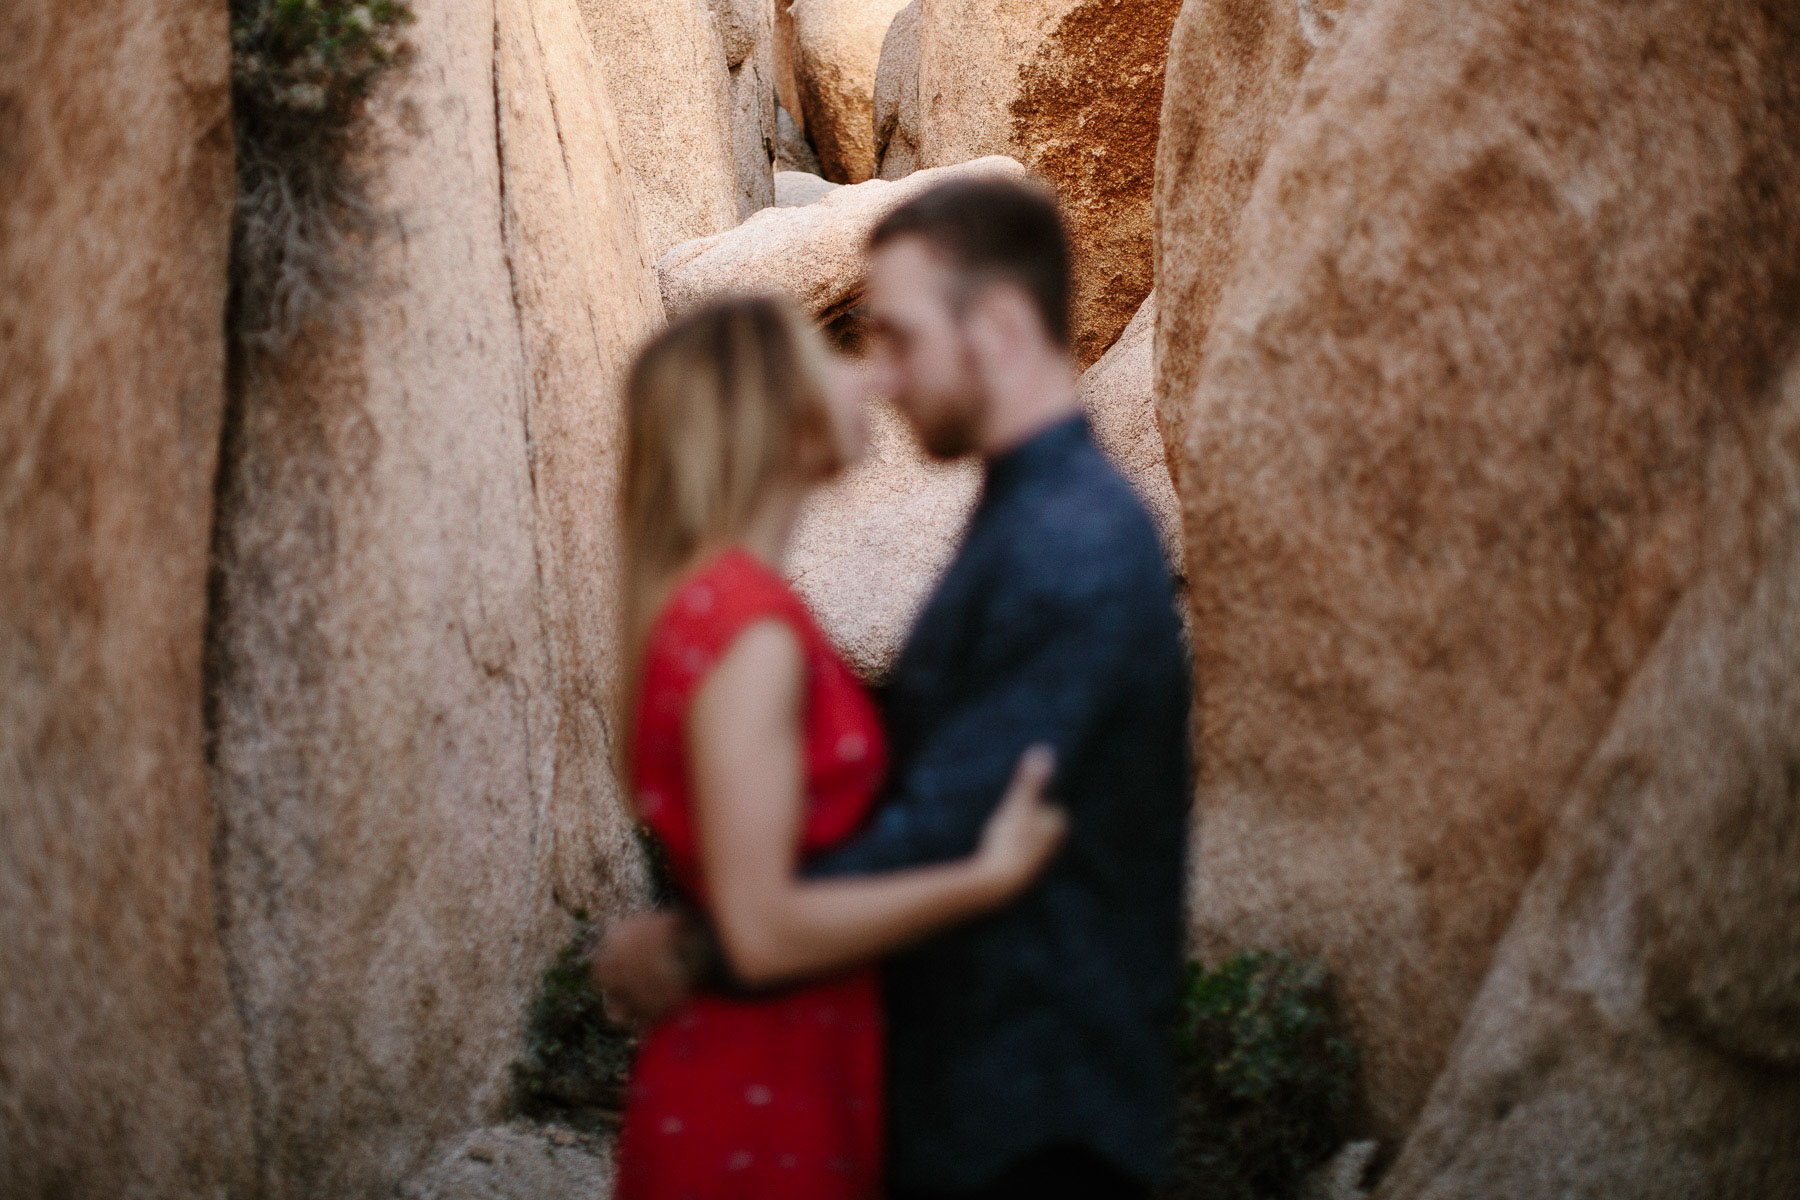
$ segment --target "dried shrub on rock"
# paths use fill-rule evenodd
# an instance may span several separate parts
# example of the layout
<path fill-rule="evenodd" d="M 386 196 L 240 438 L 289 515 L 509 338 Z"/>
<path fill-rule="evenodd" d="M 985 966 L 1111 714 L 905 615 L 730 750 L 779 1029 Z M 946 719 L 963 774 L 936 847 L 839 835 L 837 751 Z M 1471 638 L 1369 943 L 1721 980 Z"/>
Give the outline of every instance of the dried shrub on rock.
<path fill-rule="evenodd" d="M 1176 1164 L 1166 1200 L 1278 1200 L 1295 1195 L 1305 1177 L 1346 1140 L 1359 1055 L 1343 1034 L 1324 967 L 1280 952 L 1252 951 L 1233 957 L 1215 968 L 1190 963 L 1182 992 L 1175 1048 L 1179 1088 Z"/>
<path fill-rule="evenodd" d="M 342 252 L 346 244 L 367 233 L 371 212 L 352 162 L 363 105 L 379 79 L 408 58 L 401 31 L 414 18 L 410 0 L 231 0 L 233 99 L 239 197 L 233 249 L 233 331 L 244 343 L 278 349 L 346 283 Z"/>

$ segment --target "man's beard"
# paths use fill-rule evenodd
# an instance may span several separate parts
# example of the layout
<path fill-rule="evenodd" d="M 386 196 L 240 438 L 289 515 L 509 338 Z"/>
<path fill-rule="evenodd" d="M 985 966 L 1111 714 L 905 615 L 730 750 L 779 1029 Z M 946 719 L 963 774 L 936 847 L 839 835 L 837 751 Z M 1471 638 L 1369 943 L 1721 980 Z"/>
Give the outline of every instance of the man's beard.
<path fill-rule="evenodd" d="M 957 392 L 951 401 L 938 408 L 929 424 L 917 429 L 922 448 L 933 458 L 945 461 L 961 458 L 973 452 L 978 446 L 983 406 L 979 395 L 971 389 Z"/>
<path fill-rule="evenodd" d="M 980 387 L 973 352 L 966 345 L 961 348 L 961 380 L 958 388 L 941 396 L 928 421 L 914 423 L 920 445 L 931 457 L 943 461 L 959 459 L 972 453 L 978 448 L 987 408 L 985 397 Z"/>

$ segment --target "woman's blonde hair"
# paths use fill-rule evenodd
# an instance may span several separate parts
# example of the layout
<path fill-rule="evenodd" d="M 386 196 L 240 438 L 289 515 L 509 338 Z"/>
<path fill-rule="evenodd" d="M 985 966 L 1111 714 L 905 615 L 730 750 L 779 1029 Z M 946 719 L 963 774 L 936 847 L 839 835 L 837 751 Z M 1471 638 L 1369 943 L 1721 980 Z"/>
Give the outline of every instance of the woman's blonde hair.
<path fill-rule="evenodd" d="M 697 559 L 740 539 L 774 486 L 817 481 L 844 467 L 827 398 L 829 356 L 820 334 L 789 299 L 769 296 L 746 296 L 719 301 L 670 325 L 642 349 L 626 384 L 627 454 L 623 504 L 625 630 L 629 661 L 635 663 L 662 598 L 680 573 Z"/>

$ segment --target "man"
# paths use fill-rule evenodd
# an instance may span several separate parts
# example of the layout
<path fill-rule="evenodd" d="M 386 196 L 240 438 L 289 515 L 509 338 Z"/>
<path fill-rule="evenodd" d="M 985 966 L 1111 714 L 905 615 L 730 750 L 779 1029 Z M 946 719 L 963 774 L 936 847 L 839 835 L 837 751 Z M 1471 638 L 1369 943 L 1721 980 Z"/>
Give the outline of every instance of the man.
<path fill-rule="evenodd" d="M 895 666 L 885 703 L 892 767 L 888 799 L 861 836 L 807 868 L 814 875 L 878 872 L 967 855 L 1027 746 L 1045 742 L 1056 749 L 1058 797 L 1071 819 L 1067 845 L 1041 882 L 1010 908 L 920 943 L 886 963 L 891 1191 L 897 1197 L 1141 1197 L 1163 1172 L 1172 1137 L 1171 1017 L 1183 941 L 1182 897 L 1188 796 L 1186 662 L 1172 588 L 1153 524 L 1128 486 L 1095 447 L 1079 408 L 1070 344 L 1068 246 L 1053 200 L 1036 188 L 997 180 L 943 185 L 893 212 L 871 235 L 868 306 L 875 377 L 936 458 L 983 457 L 987 480 L 965 540 Z M 673 970 L 672 917 L 623 923 L 599 954 L 601 982 L 640 1013 L 676 999 L 687 982 Z"/>

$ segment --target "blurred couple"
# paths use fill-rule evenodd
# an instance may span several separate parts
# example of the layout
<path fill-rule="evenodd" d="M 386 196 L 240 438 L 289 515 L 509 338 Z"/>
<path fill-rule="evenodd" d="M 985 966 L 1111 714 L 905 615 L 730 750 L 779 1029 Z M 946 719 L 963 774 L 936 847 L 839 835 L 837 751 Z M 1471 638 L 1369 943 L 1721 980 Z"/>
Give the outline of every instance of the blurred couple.
<path fill-rule="evenodd" d="M 860 365 L 837 359 L 794 305 L 769 297 L 728 300 L 671 325 L 644 350 L 628 382 L 627 619 L 632 648 L 630 778 L 638 813 L 662 845 L 684 904 L 616 922 L 595 953 L 596 976 L 614 1010 L 646 1024 L 619 1143 L 619 1200 L 912 1197 L 1143 1197 L 1162 1174 L 1172 1141 L 1171 1019 L 1184 936 L 1182 896 L 1189 787 L 1187 670 L 1170 576 L 1150 517 L 1094 443 L 1079 407 L 1070 345 L 1069 250 L 1054 200 L 1026 183 L 974 181 L 946 184 L 893 211 L 868 243 L 869 355 Z M 935 458 L 981 457 L 986 482 L 963 543 L 899 656 L 879 712 L 784 580 L 783 553 L 803 499 L 862 453 L 864 393 L 888 395 Z"/>

